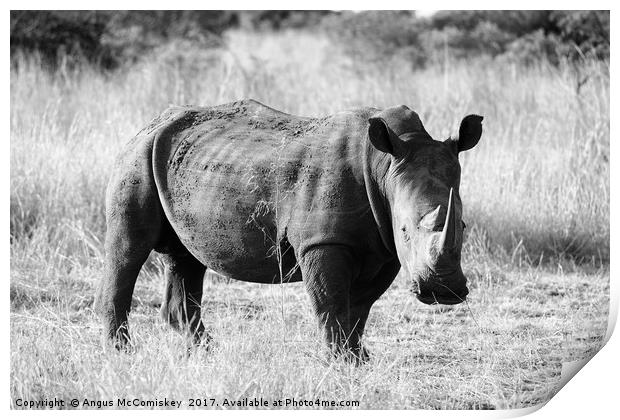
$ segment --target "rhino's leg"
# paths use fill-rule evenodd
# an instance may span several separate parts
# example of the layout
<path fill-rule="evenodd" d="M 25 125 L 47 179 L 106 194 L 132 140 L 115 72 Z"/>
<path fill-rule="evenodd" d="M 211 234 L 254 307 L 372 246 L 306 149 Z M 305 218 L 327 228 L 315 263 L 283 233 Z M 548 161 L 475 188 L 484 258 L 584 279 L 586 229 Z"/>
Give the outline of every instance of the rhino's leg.
<path fill-rule="evenodd" d="M 136 279 L 143 264 L 158 241 L 161 230 L 163 212 L 159 200 L 151 169 L 151 153 L 150 142 L 131 142 L 131 147 L 121 155 L 108 185 L 106 196 L 106 222 L 107 226 L 105 244 L 104 275 L 97 289 L 95 305 L 95 310 L 103 320 L 104 336 L 113 341 L 117 348 L 124 347 L 129 338 L 127 320 Z"/>
<path fill-rule="evenodd" d="M 204 332 L 204 326 L 201 320 L 201 303 L 203 291 L 203 281 L 206 268 L 187 251 L 179 254 L 168 254 L 164 255 L 166 286 L 164 300 L 161 309 L 162 318 L 178 331 L 189 333 L 197 344 L 202 340 Z"/>
<path fill-rule="evenodd" d="M 369 359 L 369 355 L 365 347 L 361 343 L 364 330 L 373 302 L 360 304 L 352 306 L 351 311 L 351 315 L 350 317 L 352 326 L 350 335 L 351 351 L 362 361 L 366 361 Z"/>
<path fill-rule="evenodd" d="M 358 267 L 350 250 L 342 246 L 319 246 L 307 251 L 300 263 L 304 283 L 309 294 L 311 302 L 320 325 L 324 330 L 325 339 L 330 347 L 334 352 L 339 353 L 345 350 L 352 352 L 359 352 L 359 343 L 353 333 L 354 323 L 351 318 L 350 297 L 350 289 L 352 281 L 357 275 Z"/>
<path fill-rule="evenodd" d="M 361 341 L 370 310 L 372 306 L 387 289 L 391 284 L 396 276 L 400 268 L 400 264 L 385 264 L 365 288 L 360 285 L 353 288 L 351 295 L 351 318 L 353 325 L 353 330 L 351 335 L 353 338 L 352 342 L 358 344 L 358 348 L 354 350 L 364 362 L 369 359 L 369 355 L 366 349 L 361 345 Z"/>
<path fill-rule="evenodd" d="M 112 190 L 112 206 L 108 206 L 107 227 L 105 245 L 104 275 L 98 287 L 96 296 L 95 310 L 102 317 L 104 329 L 104 336 L 112 341 L 118 349 L 125 347 L 129 340 L 129 334 L 127 324 L 127 318 L 130 311 L 132 296 L 137 277 L 142 266 L 158 239 L 160 223 L 159 203 L 151 200 L 143 200 L 144 196 L 134 195 L 129 191 L 124 191 L 120 188 L 116 192 Z"/>

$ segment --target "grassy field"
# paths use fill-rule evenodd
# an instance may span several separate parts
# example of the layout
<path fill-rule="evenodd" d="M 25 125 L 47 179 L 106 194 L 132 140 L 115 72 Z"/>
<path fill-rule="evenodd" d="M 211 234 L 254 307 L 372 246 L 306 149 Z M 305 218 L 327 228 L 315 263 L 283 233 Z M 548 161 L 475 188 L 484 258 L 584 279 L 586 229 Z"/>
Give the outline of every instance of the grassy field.
<path fill-rule="evenodd" d="M 88 67 L 46 72 L 35 58 L 16 58 L 11 69 L 11 222 L 11 405 L 18 399 L 71 398 L 107 400 L 116 398 L 179 399 L 200 398 L 231 398 L 359 400 L 359 408 L 518 408 L 546 401 L 556 390 L 562 363 L 592 356 L 601 345 L 606 330 L 609 301 L 609 69 L 607 63 L 583 62 L 578 73 L 572 66 L 551 67 L 542 63 L 534 68 L 486 60 L 467 62 L 448 61 L 419 70 L 395 59 L 380 63 L 355 62 L 340 54 L 338 48 L 319 36 L 293 32 L 260 36 L 236 32 L 229 34 L 226 49 L 200 52 L 180 44 L 163 47 L 151 59 L 106 76 Z M 130 322 L 136 346 L 132 354 L 105 351 L 101 346 L 99 323 L 92 310 L 94 289 L 101 276 L 104 228 L 104 190 L 113 159 L 121 145 L 170 104 L 216 104 L 249 97 L 290 113 L 317 116 L 357 106 L 406 104 L 419 112 L 428 131 L 437 139 L 446 139 L 468 112 L 486 116 L 481 144 L 462 156 L 462 194 L 468 230 L 462 256 L 471 291 L 467 304 L 455 307 L 425 306 L 409 295 L 407 279 L 400 277 L 374 307 L 367 326 L 366 342 L 373 360 L 360 367 L 324 357 L 303 285 L 265 286 L 235 282 L 210 273 L 205 284 L 203 320 L 214 336 L 214 348 L 185 357 L 185 342 L 161 322 L 158 312 L 163 292 L 162 264 L 154 254 L 138 278 Z M 578 92 L 579 74 L 590 76 Z"/>

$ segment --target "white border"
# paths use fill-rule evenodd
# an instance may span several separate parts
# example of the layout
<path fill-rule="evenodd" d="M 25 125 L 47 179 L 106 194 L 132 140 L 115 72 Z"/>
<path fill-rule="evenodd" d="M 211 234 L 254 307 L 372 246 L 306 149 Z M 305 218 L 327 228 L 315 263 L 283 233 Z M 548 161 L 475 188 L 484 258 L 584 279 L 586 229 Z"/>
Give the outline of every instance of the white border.
<path fill-rule="evenodd" d="M 534 412 L 530 418 L 544 419 L 556 417 L 566 419 L 610 418 L 618 415 L 617 400 L 618 396 L 620 341 L 616 335 L 611 335 L 617 318 L 619 285 L 617 279 L 617 243 L 615 234 L 618 230 L 617 218 L 611 218 L 611 299 L 610 318 L 607 336 L 611 338 L 604 348 L 553 398 L 540 410 L 536 407 L 526 409 L 499 411 L 442 411 L 435 412 L 419 410 L 413 411 L 337 411 L 331 412 L 297 411 L 293 415 L 302 418 L 326 417 L 339 418 L 350 415 L 360 419 L 384 416 L 407 418 L 499 418 L 514 417 Z M 355 9 L 359 10 L 383 8 L 388 9 L 429 9 L 429 3 L 394 0 L 352 2 L 316 0 L 311 2 L 264 1 L 259 3 L 237 0 L 222 2 L 187 1 L 165 2 L 158 1 L 142 2 L 113 0 L 84 2 L 68 1 L 45 2 L 44 1 L 7 1 L 8 9 L 43 9 L 51 7 L 57 9 L 197 9 L 205 8 L 250 9 Z M 10 178 L 9 163 L 10 115 L 9 111 L 10 103 L 9 45 L 4 43 L 4 86 L 5 108 L 2 114 L 6 136 L 2 146 L 4 150 L 2 167 L 5 174 L 1 188 L 6 202 L 2 208 L 5 222 L 0 229 L 0 237 L 5 239 L 2 243 L 1 266 L 5 276 L 5 295 L 3 299 L 5 320 L 2 324 L 2 337 L 9 337 L 9 300 L 8 296 L 10 275 L 9 260 L 9 227 L 5 220 L 9 217 Z M 450 1 L 434 0 L 431 5 L 436 9 L 491 9 L 498 6 L 505 9 L 611 9 L 612 23 L 614 27 L 616 13 L 610 1 L 590 1 L 586 3 L 570 1 L 540 1 L 524 0 L 517 2 L 470 1 L 465 3 Z M 9 383 L 10 349 L 8 339 L 3 348 L 4 406 L 10 417 L 61 416 L 60 412 L 9 410 Z M 231 417 L 244 416 L 278 418 L 290 417 L 291 413 L 282 411 L 203 412 L 182 411 L 181 416 L 214 416 Z M 619 172 L 616 164 L 611 165 L 611 215 L 618 208 L 617 183 Z M 132 411 L 117 413 L 113 415 L 147 418 L 167 416 L 167 412 Z M 614 75 L 618 71 L 612 71 L 611 86 L 611 116 L 618 109 Z M 615 163 L 618 156 L 618 147 L 614 140 L 611 144 L 611 161 Z M 611 139 L 616 139 L 617 124 L 611 119 Z M 87 414 L 97 417 L 109 416 L 110 412 L 92 411 Z M 612 46 L 617 43 L 616 28 L 611 29 Z M 66 412 L 66 416 L 84 416 L 84 411 Z M 618 61 L 612 53 L 611 68 L 618 69 Z M 9 21 L 5 15 L 5 24 Z"/>

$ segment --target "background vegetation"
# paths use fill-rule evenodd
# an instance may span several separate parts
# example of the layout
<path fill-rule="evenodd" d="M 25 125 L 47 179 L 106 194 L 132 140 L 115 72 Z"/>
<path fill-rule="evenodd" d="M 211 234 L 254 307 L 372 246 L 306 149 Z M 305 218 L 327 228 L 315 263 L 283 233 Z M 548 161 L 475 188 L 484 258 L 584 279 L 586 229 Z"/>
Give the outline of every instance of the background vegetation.
<path fill-rule="evenodd" d="M 547 400 L 556 389 L 562 362 L 590 356 L 599 348 L 606 328 L 609 296 L 609 20 L 608 12 L 441 12 L 426 20 L 407 12 L 318 13 L 290 12 L 11 12 L 11 390 L 13 399 L 133 397 L 240 397 L 360 399 L 362 408 L 515 408 Z M 108 174 L 119 147 L 170 104 L 217 104 L 249 96 L 289 113 L 318 116 L 357 106 L 406 104 L 419 112 L 430 134 L 444 140 L 468 112 L 484 115 L 484 135 L 478 147 L 462 155 L 462 192 L 467 230 L 463 264 L 472 289 L 468 305 L 449 308 L 422 306 L 409 295 L 407 279 L 399 278 L 371 312 L 367 340 L 374 360 L 359 369 L 322 357 L 302 285 L 264 286 L 238 283 L 210 274 L 205 285 L 204 320 L 215 336 L 215 348 L 183 358 L 183 341 L 158 321 L 163 267 L 155 254 L 139 277 L 130 322 L 137 342 L 136 354 L 105 353 L 99 343 L 99 324 L 92 311 L 93 291 L 101 272 L 105 225 L 103 200 Z"/>
<path fill-rule="evenodd" d="M 50 65 L 69 59 L 85 59 L 107 69 L 131 63 L 147 54 L 168 40 L 180 38 L 202 47 L 222 45 L 221 35 L 226 29 L 235 28 L 263 32 L 290 28 L 309 29 L 326 34 L 343 45 L 347 53 L 360 55 L 368 59 L 384 59 L 399 55 L 405 56 L 416 68 L 429 61 L 435 62 L 446 54 L 458 58 L 472 58 L 482 55 L 495 57 L 501 56 L 531 63 L 544 58 L 557 64 L 560 60 L 590 57 L 605 59 L 609 57 L 609 41 L 610 19 L 607 11 L 441 11 L 428 18 L 418 18 L 414 11 L 367 11 L 358 13 L 326 11 L 273 11 L 11 11 L 11 51 L 39 52 Z"/>

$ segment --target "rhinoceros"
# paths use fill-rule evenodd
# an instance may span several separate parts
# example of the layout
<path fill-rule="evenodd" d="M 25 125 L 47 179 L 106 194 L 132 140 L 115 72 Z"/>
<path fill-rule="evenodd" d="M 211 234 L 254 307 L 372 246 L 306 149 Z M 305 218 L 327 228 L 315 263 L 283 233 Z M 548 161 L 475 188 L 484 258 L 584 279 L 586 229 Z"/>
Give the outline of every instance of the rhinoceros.
<path fill-rule="evenodd" d="M 96 309 L 103 319 L 104 335 L 119 347 L 128 344 L 127 319 L 138 272 L 153 249 L 163 256 L 166 285 L 161 314 L 172 327 L 188 332 L 198 341 L 208 336 L 201 320 L 203 277 L 207 268 L 236 280 L 259 283 L 303 282 L 328 345 L 337 353 L 344 352 L 363 359 L 368 356 L 360 341 L 371 306 L 386 291 L 402 267 L 418 300 L 426 304 L 454 304 L 463 302 L 469 291 L 460 264 L 463 233 L 459 153 L 477 145 L 482 131 L 482 116 L 468 115 L 462 120 L 458 134 L 443 141 L 434 140 L 426 131 L 417 113 L 403 105 L 385 109 L 359 108 L 320 118 L 307 118 L 283 113 L 250 99 L 212 107 L 170 107 L 125 145 L 116 162 L 106 193 L 105 273 L 97 291 Z"/>

